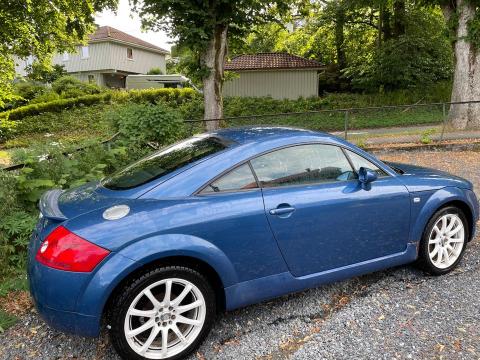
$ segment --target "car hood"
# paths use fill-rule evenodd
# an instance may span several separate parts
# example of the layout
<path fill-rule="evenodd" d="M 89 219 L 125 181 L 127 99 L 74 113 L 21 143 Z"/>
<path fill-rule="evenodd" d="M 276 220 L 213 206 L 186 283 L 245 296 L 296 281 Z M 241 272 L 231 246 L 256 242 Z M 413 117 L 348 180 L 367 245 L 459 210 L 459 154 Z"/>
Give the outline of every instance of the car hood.
<path fill-rule="evenodd" d="M 472 183 L 467 180 L 440 170 L 408 164 L 389 162 L 384 162 L 399 174 L 399 178 L 405 185 L 409 191 L 421 191 L 434 190 L 449 186 L 454 186 L 459 188 L 472 189 L 473 187 Z"/>
<path fill-rule="evenodd" d="M 120 192 L 116 193 L 108 190 L 102 187 L 99 182 L 92 182 L 73 189 L 67 190 L 54 189 L 45 193 L 41 198 L 39 204 L 41 213 L 48 218 L 59 221 L 70 219 L 77 216 L 100 208 L 104 208 L 118 204 L 127 201 L 130 197 L 126 196 Z"/>

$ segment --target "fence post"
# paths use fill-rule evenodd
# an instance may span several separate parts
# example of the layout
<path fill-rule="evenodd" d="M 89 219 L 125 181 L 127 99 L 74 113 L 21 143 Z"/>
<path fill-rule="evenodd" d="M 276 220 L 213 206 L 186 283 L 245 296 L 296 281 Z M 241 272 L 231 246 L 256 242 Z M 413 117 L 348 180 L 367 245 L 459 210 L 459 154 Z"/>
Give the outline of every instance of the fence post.
<path fill-rule="evenodd" d="M 349 111 L 347 111 L 349 110 L 345 111 L 344 126 L 344 136 L 345 140 L 347 140 L 348 132 L 348 125 L 349 115 Z"/>
<path fill-rule="evenodd" d="M 440 142 L 442 142 L 444 138 L 444 134 L 447 121 L 446 106 L 445 102 L 444 104 L 443 102 L 442 106 L 443 122 L 441 134 L 440 138 Z"/>

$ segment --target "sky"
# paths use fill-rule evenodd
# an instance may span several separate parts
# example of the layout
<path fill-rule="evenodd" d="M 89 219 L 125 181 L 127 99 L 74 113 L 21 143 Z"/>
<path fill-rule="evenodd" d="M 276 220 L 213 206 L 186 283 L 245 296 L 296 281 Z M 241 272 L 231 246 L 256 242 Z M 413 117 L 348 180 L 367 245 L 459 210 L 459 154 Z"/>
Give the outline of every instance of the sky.
<path fill-rule="evenodd" d="M 158 46 L 170 51 L 171 45 L 172 47 L 171 40 L 165 32 L 143 32 L 141 29 L 141 21 L 137 15 L 130 11 L 128 0 L 120 0 L 116 15 L 113 11 L 104 11 L 98 14 L 95 18 L 97 24 L 101 26 L 110 26 Z"/>

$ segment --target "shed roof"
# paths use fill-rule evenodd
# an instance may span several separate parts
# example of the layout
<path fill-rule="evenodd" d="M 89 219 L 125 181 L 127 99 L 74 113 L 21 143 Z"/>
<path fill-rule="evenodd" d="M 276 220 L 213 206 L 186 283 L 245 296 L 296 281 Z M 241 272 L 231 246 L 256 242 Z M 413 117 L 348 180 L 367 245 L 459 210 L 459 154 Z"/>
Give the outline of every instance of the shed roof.
<path fill-rule="evenodd" d="M 89 41 L 107 41 L 109 40 L 122 42 L 131 44 L 150 49 L 154 51 L 163 53 L 168 54 L 168 51 L 164 49 L 150 43 L 128 34 L 124 32 L 109 26 L 101 26 L 96 29 L 95 33 L 89 35 Z"/>
<path fill-rule="evenodd" d="M 286 70 L 305 69 L 319 69 L 324 67 L 324 65 L 314 60 L 307 59 L 294 55 L 286 53 L 274 53 L 245 54 L 234 57 L 232 60 L 225 63 L 225 70 L 233 71 L 244 70 L 278 70 L 282 69 Z"/>

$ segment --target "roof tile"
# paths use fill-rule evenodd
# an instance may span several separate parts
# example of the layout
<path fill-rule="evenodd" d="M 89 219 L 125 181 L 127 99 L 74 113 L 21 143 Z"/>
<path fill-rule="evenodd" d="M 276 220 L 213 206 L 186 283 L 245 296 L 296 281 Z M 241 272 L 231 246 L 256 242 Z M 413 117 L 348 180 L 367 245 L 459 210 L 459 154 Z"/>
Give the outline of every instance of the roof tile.
<path fill-rule="evenodd" d="M 232 60 L 225 63 L 225 70 L 235 71 L 238 70 L 250 70 L 283 69 L 305 69 L 310 68 L 312 69 L 325 67 L 324 65 L 316 61 L 304 58 L 294 55 L 286 53 L 258 53 L 256 54 L 247 54 L 236 56 Z"/>
<path fill-rule="evenodd" d="M 168 51 L 157 46 L 142 40 L 112 27 L 108 26 L 102 26 L 97 28 L 94 34 L 89 35 L 89 40 L 92 41 L 111 40 L 115 40 L 133 44 L 152 49 L 161 52 L 168 53 Z"/>

